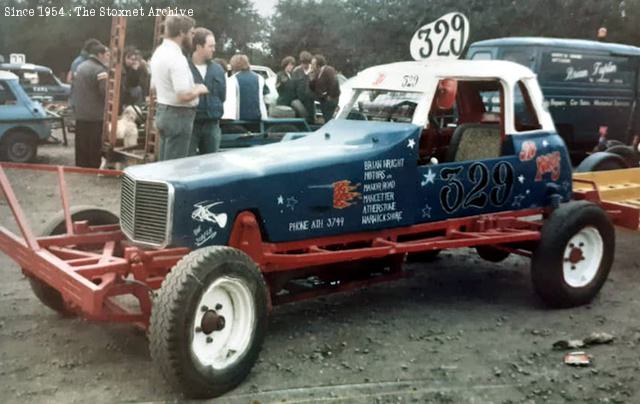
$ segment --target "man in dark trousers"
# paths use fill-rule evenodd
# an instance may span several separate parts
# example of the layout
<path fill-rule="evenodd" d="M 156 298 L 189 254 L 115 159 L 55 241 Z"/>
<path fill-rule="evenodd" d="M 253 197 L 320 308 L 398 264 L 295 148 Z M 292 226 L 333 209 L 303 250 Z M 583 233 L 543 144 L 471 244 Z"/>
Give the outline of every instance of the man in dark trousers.
<path fill-rule="evenodd" d="M 190 142 L 189 155 L 204 154 L 217 152 L 220 146 L 221 138 L 221 132 L 219 121 L 223 114 L 223 106 L 226 96 L 226 85 L 225 72 L 219 64 L 212 61 L 215 50 L 215 36 L 210 30 L 203 28 L 195 28 L 192 42 L 194 51 L 189 62 L 190 68 L 193 75 L 195 84 L 204 84 L 208 90 L 208 94 L 201 95 L 197 108 L 192 137 Z"/>
<path fill-rule="evenodd" d="M 292 77 L 296 84 L 296 94 L 297 100 L 299 100 L 304 107 L 306 114 L 305 118 L 309 124 L 315 124 L 315 113 L 314 94 L 310 88 L 310 80 L 312 55 L 307 51 L 302 51 L 299 56 L 300 65 L 295 68 L 292 73 Z"/>
<path fill-rule="evenodd" d="M 87 50 L 90 57 L 79 65 L 73 80 L 73 87 L 71 99 L 76 121 L 75 140 L 75 154 L 76 166 L 92 168 L 99 168 L 101 163 L 102 135 L 103 118 L 105 106 L 105 90 L 108 77 L 109 49 L 100 43 L 94 43 Z"/>
<path fill-rule="evenodd" d="M 316 99 L 320 102 L 320 106 L 325 123 L 332 119 L 338 105 L 338 101 L 340 96 L 340 89 L 336 70 L 331 66 L 327 65 L 325 56 L 318 54 L 313 57 L 311 65 L 312 65 L 313 77 L 310 85 L 316 95 Z"/>

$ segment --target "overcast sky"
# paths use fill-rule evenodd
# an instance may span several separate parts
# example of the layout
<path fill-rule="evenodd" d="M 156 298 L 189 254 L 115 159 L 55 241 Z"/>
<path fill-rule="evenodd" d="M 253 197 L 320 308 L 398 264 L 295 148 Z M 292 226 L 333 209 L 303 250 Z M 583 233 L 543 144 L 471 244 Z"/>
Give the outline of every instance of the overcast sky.
<path fill-rule="evenodd" d="M 274 11 L 275 4 L 276 4 L 278 0 L 253 0 L 259 13 L 263 16 L 268 17 L 272 15 Z"/>

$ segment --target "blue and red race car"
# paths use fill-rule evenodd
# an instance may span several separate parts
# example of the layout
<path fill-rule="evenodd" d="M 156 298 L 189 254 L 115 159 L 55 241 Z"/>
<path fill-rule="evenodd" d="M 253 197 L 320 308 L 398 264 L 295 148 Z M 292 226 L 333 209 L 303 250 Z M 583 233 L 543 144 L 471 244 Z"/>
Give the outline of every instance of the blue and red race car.
<path fill-rule="evenodd" d="M 498 262 L 513 253 L 531 258 L 531 274 L 535 290 L 549 306 L 569 307 L 591 302 L 606 280 L 614 258 L 615 233 L 611 219 L 621 222 L 628 213 L 638 228 L 638 211 L 573 200 L 570 157 L 546 109 L 534 74 L 524 66 L 502 61 L 399 62 L 366 69 L 354 79 L 352 98 L 326 126 L 296 139 L 264 146 L 126 168 L 123 174 L 120 217 L 100 209 L 68 210 L 63 188 L 64 214 L 53 221 L 41 238 L 35 238 L 21 225 L 25 241 L 0 227 L 0 248 L 18 262 L 42 302 L 61 313 L 79 313 L 91 319 L 134 323 L 148 330 L 151 353 L 167 380 L 191 397 L 211 397 L 225 393 L 243 381 L 257 359 L 267 328 L 271 306 L 404 277 L 404 259 L 425 260 L 448 248 L 474 247 L 482 258 Z M 0 183 L 20 224 L 23 216 L 0 168 Z M 139 301 L 139 311 L 131 311 L 112 297 L 131 294 Z M 581 180 L 586 200 L 593 197 L 589 178 Z"/>

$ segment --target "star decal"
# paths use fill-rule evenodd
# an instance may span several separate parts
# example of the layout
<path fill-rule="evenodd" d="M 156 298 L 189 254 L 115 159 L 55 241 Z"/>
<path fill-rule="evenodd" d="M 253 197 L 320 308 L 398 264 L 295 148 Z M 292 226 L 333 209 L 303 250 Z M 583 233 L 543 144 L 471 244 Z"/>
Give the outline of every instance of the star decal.
<path fill-rule="evenodd" d="M 284 203 L 284 199 L 282 195 L 279 195 L 277 198 L 277 204 L 279 205 L 283 205 Z"/>
<path fill-rule="evenodd" d="M 522 184 L 524 183 L 525 179 L 524 175 L 520 174 L 522 175 L 518 176 L 518 181 Z"/>
<path fill-rule="evenodd" d="M 434 183 L 435 177 L 436 176 L 430 168 L 427 174 L 423 174 L 424 179 L 421 183 L 421 187 L 422 185 L 423 187 L 429 183 Z"/>
<path fill-rule="evenodd" d="M 529 195 L 531 191 L 528 189 L 525 191 L 526 196 L 527 195 Z"/>
<path fill-rule="evenodd" d="M 543 140 L 542 143 L 543 147 L 548 147 L 549 144 L 547 140 Z"/>
<path fill-rule="evenodd" d="M 295 205 L 299 203 L 298 202 L 294 197 L 288 197 L 286 200 L 286 207 L 292 210 L 292 211 L 295 210 Z"/>
<path fill-rule="evenodd" d="M 416 144 L 414 139 L 409 139 L 407 146 L 408 148 L 413 149 L 414 149 L 415 145 Z"/>
<path fill-rule="evenodd" d="M 515 197 L 513 202 L 512 205 L 514 207 L 521 207 L 522 202 L 525 198 L 525 196 L 521 194 L 520 194 Z"/>
<path fill-rule="evenodd" d="M 425 218 L 431 218 L 431 212 L 432 208 L 427 204 L 423 209 L 422 207 L 422 217 Z"/>

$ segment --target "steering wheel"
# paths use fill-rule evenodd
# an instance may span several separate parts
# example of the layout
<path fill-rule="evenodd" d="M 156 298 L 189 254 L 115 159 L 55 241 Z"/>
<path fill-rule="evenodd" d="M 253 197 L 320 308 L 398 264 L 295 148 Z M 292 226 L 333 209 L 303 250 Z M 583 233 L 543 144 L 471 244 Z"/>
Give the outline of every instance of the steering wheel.
<path fill-rule="evenodd" d="M 405 100 L 395 105 L 391 108 L 387 118 L 387 121 L 391 121 L 392 116 L 397 112 L 400 112 L 400 109 L 406 106 L 408 106 L 415 109 L 417 105 L 417 103 L 407 100 Z"/>

